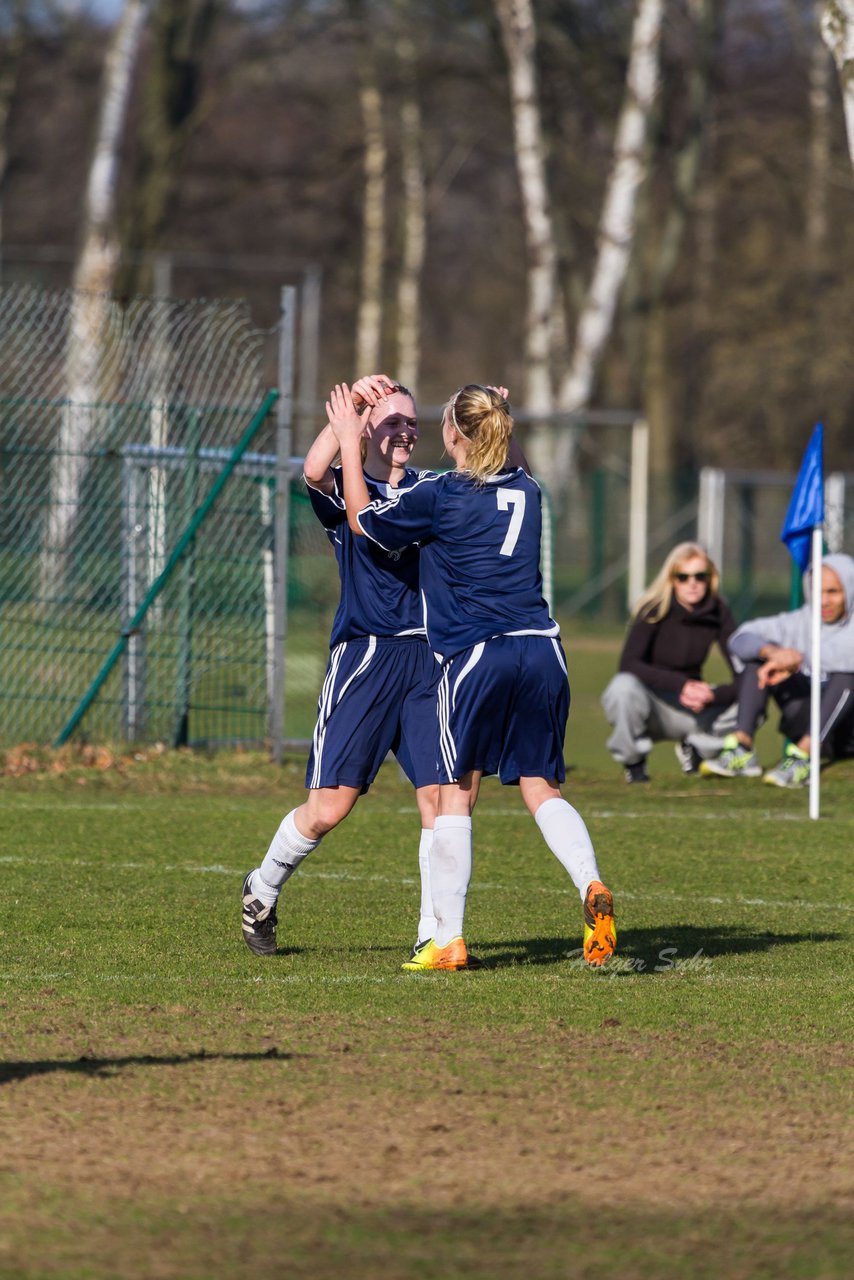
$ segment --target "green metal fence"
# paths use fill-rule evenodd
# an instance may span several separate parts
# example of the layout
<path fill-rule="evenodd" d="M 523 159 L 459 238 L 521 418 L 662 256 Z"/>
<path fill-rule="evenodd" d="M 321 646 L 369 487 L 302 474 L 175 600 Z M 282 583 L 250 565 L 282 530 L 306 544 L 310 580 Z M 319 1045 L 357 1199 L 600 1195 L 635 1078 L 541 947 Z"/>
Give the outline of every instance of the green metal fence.
<path fill-rule="evenodd" d="M 270 743 L 277 662 L 282 660 L 281 584 L 276 585 L 275 537 L 291 537 L 288 597 L 293 613 L 286 693 L 290 716 L 278 732 L 301 738 L 309 731 L 323 666 L 329 618 L 322 601 L 335 598 L 335 568 L 299 480 L 277 503 L 283 473 L 301 474 L 298 459 L 281 458 L 283 418 L 262 382 L 263 353 L 271 335 L 253 329 L 243 304 L 136 299 L 124 306 L 101 298 L 88 381 L 104 398 L 74 401 L 68 355 L 70 329 L 79 321 L 79 297 L 16 288 L 0 290 L 0 743 L 62 741 L 72 736 L 93 740 L 205 745 Z"/>

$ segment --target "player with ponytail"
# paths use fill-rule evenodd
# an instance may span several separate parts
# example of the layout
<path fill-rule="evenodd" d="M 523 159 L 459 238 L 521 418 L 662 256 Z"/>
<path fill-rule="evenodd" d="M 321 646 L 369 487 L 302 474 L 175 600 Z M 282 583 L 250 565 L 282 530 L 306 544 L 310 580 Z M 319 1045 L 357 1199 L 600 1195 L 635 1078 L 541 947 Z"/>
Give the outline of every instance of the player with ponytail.
<path fill-rule="evenodd" d="M 466 895 L 471 874 L 472 816 L 482 776 L 496 773 L 504 784 L 517 785 L 546 842 L 577 886 L 583 903 L 585 960 L 598 967 L 613 953 L 616 941 L 612 895 L 602 882 L 588 831 L 578 812 L 562 797 L 560 786 L 565 779 L 563 745 L 569 707 L 569 685 L 559 631 L 543 598 L 540 572 L 541 494 L 512 438 L 513 424 L 505 389 L 471 383 L 458 390 L 445 407 L 442 426 L 443 441 L 456 470 L 429 476 L 385 499 L 371 501 L 359 458 L 360 421 L 347 386 L 341 383 L 331 394 L 326 413 L 340 444 L 347 515 L 351 530 L 386 551 L 419 542 L 420 578 L 428 640 L 443 665 L 437 704 L 439 806 L 429 858 L 436 932 L 403 967 L 415 970 L 461 970 L 472 966 L 463 934 Z"/>

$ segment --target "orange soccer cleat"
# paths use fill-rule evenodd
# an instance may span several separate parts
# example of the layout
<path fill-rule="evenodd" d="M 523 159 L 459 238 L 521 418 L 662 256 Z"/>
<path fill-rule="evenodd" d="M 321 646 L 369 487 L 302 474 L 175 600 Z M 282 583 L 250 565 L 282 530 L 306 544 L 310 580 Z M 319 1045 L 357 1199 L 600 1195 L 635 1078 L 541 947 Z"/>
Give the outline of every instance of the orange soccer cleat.
<path fill-rule="evenodd" d="M 442 948 L 438 947 L 432 939 L 414 948 L 411 957 L 402 963 L 402 969 L 410 971 L 457 971 L 471 969 L 480 967 L 480 961 L 468 952 L 464 939 L 460 936 L 452 940 Z"/>
<path fill-rule="evenodd" d="M 584 920 L 583 955 L 588 965 L 597 967 L 603 965 L 615 951 L 617 932 L 614 918 L 613 897 L 611 893 L 601 881 L 592 881 L 588 887 L 584 904 Z"/>

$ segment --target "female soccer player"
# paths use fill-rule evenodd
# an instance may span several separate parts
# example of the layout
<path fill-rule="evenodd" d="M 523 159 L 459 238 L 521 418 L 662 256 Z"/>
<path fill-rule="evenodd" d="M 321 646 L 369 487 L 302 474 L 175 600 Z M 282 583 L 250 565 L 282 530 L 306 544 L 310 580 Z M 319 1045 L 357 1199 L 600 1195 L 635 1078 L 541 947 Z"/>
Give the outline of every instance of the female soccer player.
<path fill-rule="evenodd" d="M 434 937 L 418 949 L 404 968 L 458 970 L 470 967 L 463 929 L 466 895 L 471 874 L 472 816 L 482 775 L 496 773 L 504 784 L 517 784 L 548 845 L 577 885 L 584 904 L 584 956 L 589 964 L 600 966 L 613 952 L 616 940 L 612 896 L 601 880 L 592 843 L 582 818 L 560 793 L 565 774 L 563 744 L 569 704 L 566 666 L 558 629 L 543 600 L 540 570 L 541 505 L 539 487 L 521 466 L 508 465 L 513 420 L 503 390 L 471 384 L 456 392 L 445 408 L 442 427 L 445 448 L 457 467 L 453 473 L 425 476 L 409 487 L 373 501 L 364 479 L 359 454 L 360 420 L 347 385 L 337 385 L 326 408 L 340 445 L 346 506 L 351 530 L 387 552 L 419 541 L 421 582 L 428 639 L 443 663 L 438 695 L 440 804 L 429 858 L 436 928 Z"/>
<path fill-rule="evenodd" d="M 419 592 L 417 546 L 388 552 L 349 532 L 340 468 L 332 466 L 340 449 L 331 425 L 325 425 L 304 459 L 304 475 L 314 509 L 336 551 L 342 594 L 332 627 L 329 662 L 318 705 L 318 717 L 306 774 L 307 799 L 284 818 L 259 868 L 247 874 L 243 883 L 242 924 L 246 944 L 257 955 L 276 954 L 277 901 L 283 884 L 329 831 L 340 824 L 372 782 L 390 750 L 415 786 L 420 818 L 421 916 L 414 951 L 435 932 L 429 877 L 428 849 L 432 840 L 438 790 L 435 761 L 436 693 L 440 670 L 426 639 Z M 380 501 L 414 486 L 425 474 L 407 466 L 418 435 L 415 404 L 409 391 L 383 374 L 357 380 L 352 390 L 362 408 L 356 452 L 365 492 Z"/>

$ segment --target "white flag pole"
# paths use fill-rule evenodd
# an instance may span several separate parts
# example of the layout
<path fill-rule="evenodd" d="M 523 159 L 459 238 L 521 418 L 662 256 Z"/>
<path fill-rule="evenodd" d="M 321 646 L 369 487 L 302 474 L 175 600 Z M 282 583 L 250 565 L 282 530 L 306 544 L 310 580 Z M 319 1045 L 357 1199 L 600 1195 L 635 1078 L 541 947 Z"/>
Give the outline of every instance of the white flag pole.
<path fill-rule="evenodd" d="M 819 819 L 820 768 L 821 748 L 820 736 L 821 666 L 821 613 L 823 530 L 822 526 L 817 526 L 812 529 L 811 552 L 812 572 L 811 581 L 811 677 L 809 819 Z"/>

